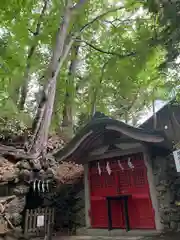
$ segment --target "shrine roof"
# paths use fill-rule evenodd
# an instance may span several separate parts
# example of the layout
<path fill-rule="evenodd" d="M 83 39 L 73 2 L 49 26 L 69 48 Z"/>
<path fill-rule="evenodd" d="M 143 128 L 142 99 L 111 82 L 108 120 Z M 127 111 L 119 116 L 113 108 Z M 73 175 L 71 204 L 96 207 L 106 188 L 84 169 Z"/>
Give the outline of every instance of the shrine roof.
<path fill-rule="evenodd" d="M 76 161 L 76 159 L 83 155 L 88 153 L 93 147 L 100 146 L 104 145 L 104 141 L 107 143 L 109 140 L 109 144 L 115 139 L 120 139 L 125 136 L 127 140 L 128 139 L 134 140 L 140 142 L 158 146 L 164 148 L 171 148 L 170 144 L 167 141 L 166 137 L 163 132 L 155 131 L 151 131 L 144 129 L 131 126 L 123 122 L 114 119 L 107 116 L 102 113 L 97 112 L 93 117 L 90 122 L 81 129 L 77 133 L 73 138 L 66 146 L 55 153 L 55 156 L 59 161 L 64 160 Z"/>

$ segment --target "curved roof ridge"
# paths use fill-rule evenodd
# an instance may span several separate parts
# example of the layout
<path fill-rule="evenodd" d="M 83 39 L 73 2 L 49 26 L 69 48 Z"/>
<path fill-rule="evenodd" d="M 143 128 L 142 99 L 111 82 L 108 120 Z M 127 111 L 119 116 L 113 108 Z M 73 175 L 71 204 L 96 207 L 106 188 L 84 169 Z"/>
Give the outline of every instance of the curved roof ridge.
<path fill-rule="evenodd" d="M 107 116 L 102 113 L 95 113 L 95 114 L 89 123 L 88 123 L 80 130 L 78 132 L 70 142 L 62 149 L 61 150 L 56 152 L 55 155 L 57 157 L 61 159 L 59 160 L 64 160 L 74 153 L 82 146 L 82 144 L 89 141 L 93 143 L 94 139 L 100 137 L 104 132 L 105 131 L 114 131 L 120 134 L 122 134 L 128 137 L 142 142 L 147 143 L 157 144 L 165 142 L 166 138 L 163 132 L 146 130 L 142 128 L 136 128 L 118 120 L 116 120 Z"/>

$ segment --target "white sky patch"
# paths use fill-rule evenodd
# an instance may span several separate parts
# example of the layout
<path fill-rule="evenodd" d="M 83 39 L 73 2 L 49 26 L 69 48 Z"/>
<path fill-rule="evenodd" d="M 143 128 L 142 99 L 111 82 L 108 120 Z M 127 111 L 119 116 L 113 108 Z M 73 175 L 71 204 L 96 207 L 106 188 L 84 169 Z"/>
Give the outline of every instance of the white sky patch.
<path fill-rule="evenodd" d="M 150 109 L 148 111 L 144 111 L 144 115 L 143 113 L 138 123 L 138 125 L 140 125 L 147 120 L 153 115 L 153 110 L 151 106 Z M 161 108 L 167 104 L 167 101 L 157 100 L 155 102 L 155 112 L 158 112 Z"/>

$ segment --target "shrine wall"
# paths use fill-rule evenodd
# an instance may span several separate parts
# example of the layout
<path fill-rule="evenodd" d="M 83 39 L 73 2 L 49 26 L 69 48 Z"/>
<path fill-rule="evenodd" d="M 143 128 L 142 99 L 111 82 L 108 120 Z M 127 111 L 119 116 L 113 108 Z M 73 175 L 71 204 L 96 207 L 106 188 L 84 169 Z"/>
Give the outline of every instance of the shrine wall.
<path fill-rule="evenodd" d="M 160 217 L 160 223 L 161 223 L 164 230 L 165 231 L 170 231 L 174 230 L 175 231 L 180 230 L 180 206 L 178 206 L 179 201 L 180 199 L 178 195 L 178 190 L 180 187 L 180 176 L 178 176 L 178 174 L 176 170 L 174 159 L 172 155 L 167 156 L 169 157 L 155 157 L 149 161 L 149 166 L 150 164 L 152 168 L 153 180 L 156 192 L 156 193 L 153 194 L 157 197 L 158 211 L 157 212 L 157 207 L 155 207 L 157 213 Z M 152 201 L 153 203 L 153 198 Z"/>

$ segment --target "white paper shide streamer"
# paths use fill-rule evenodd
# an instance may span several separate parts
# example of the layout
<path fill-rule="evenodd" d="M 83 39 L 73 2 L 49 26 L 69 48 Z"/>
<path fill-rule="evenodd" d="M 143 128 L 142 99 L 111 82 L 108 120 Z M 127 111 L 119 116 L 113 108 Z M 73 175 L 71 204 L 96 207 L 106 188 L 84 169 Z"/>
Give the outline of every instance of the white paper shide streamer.
<path fill-rule="evenodd" d="M 129 168 L 131 168 L 133 171 L 134 167 L 134 166 L 131 161 L 131 158 L 129 156 L 128 160 L 128 164 Z"/>
<path fill-rule="evenodd" d="M 98 161 L 98 172 L 100 176 L 102 172 L 101 170 L 100 163 Z"/>
<path fill-rule="evenodd" d="M 107 160 L 106 169 L 109 175 L 111 175 L 112 170 L 111 169 L 108 161 Z"/>
<path fill-rule="evenodd" d="M 124 169 L 119 159 L 118 161 L 118 165 L 123 172 L 124 170 Z"/>

